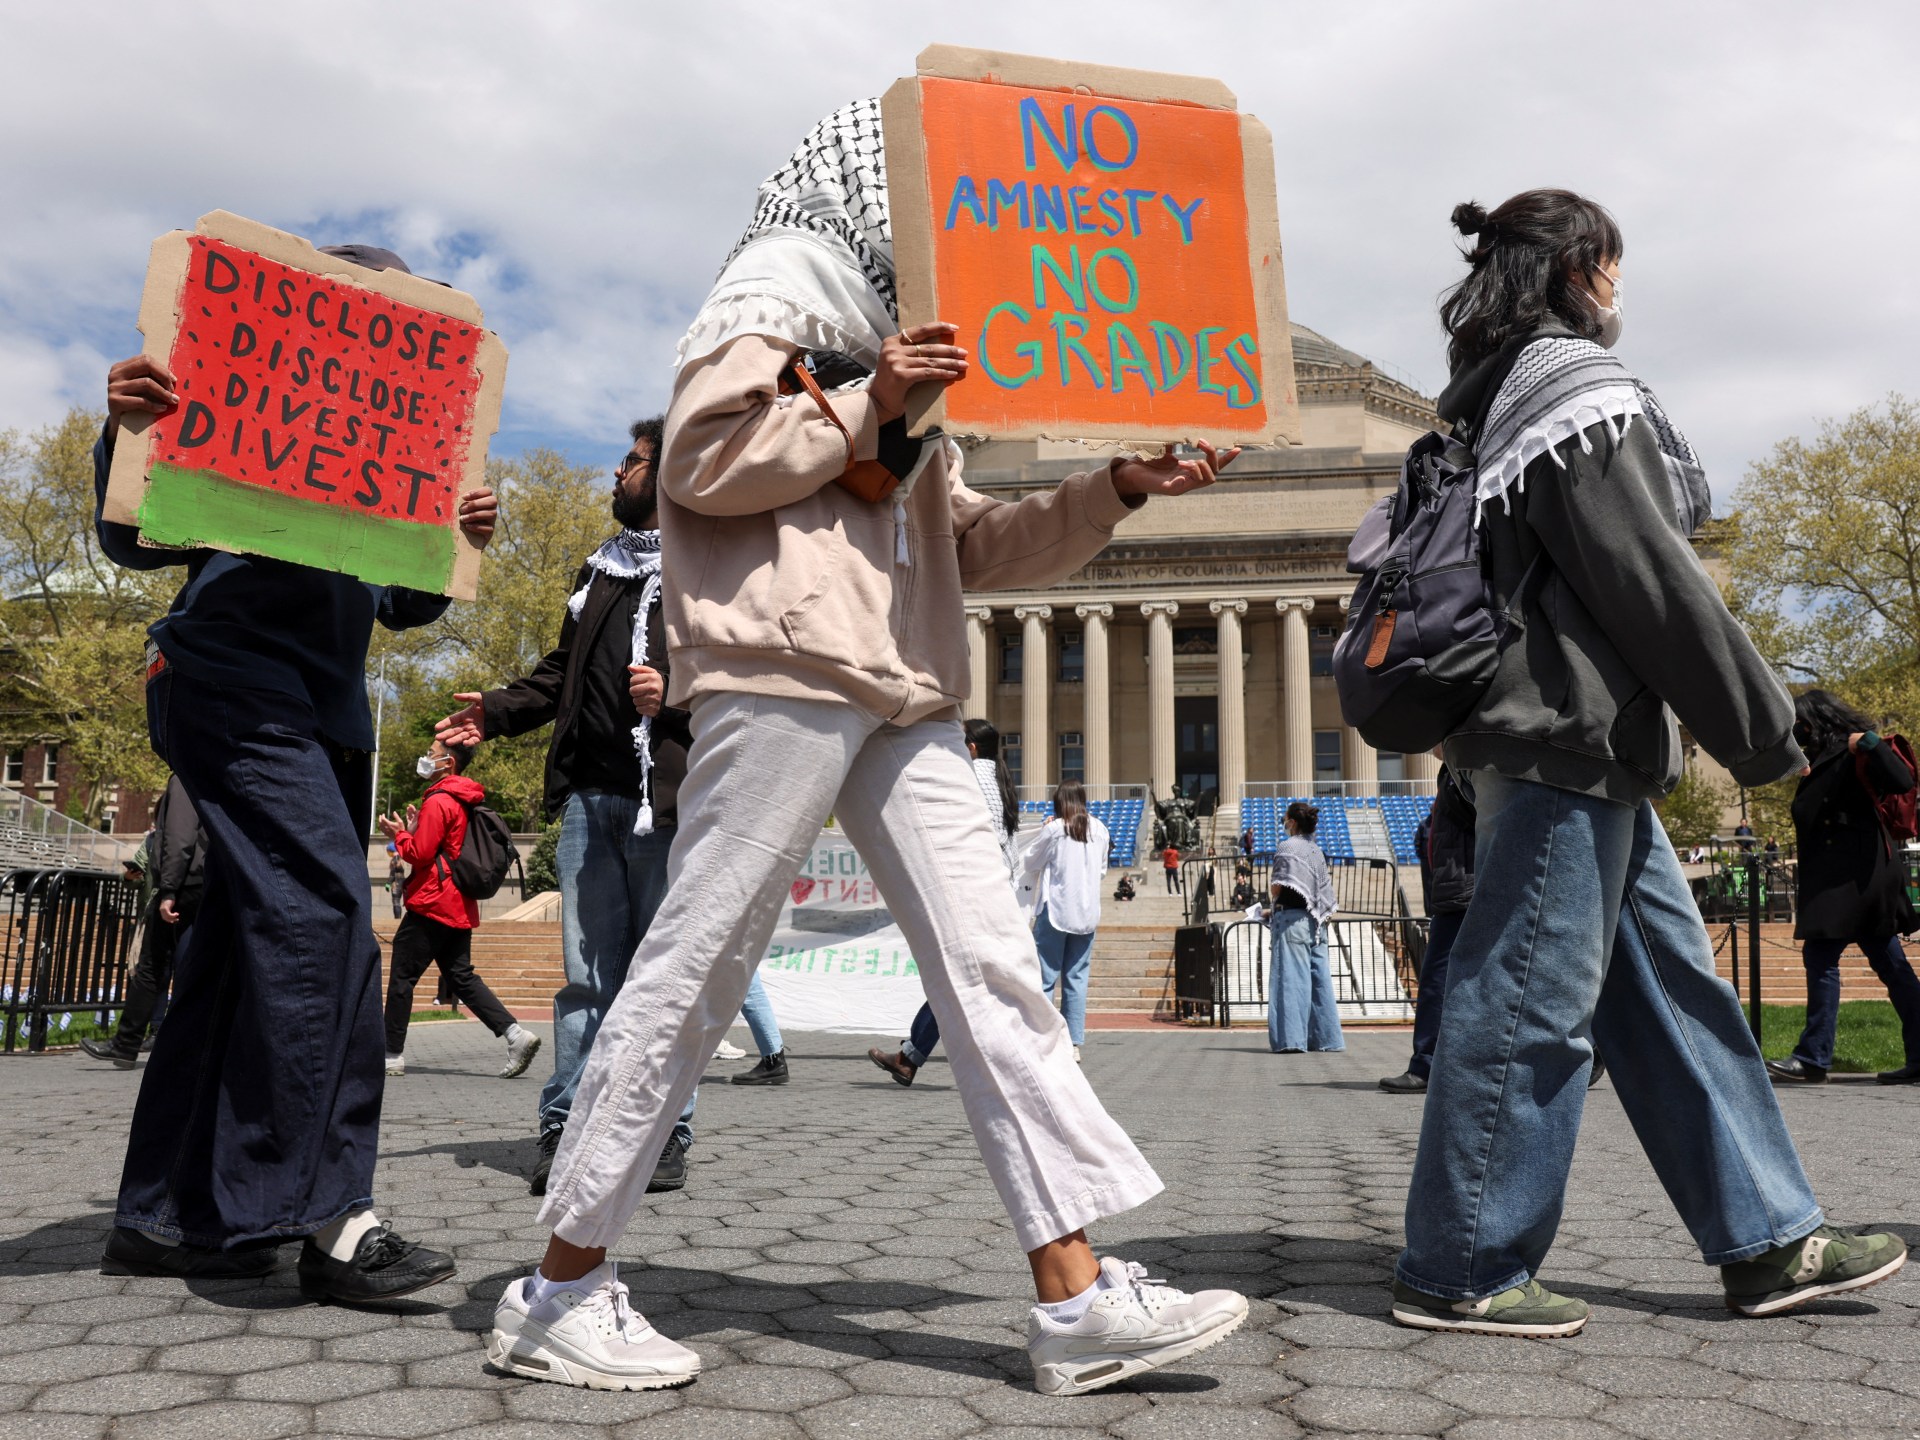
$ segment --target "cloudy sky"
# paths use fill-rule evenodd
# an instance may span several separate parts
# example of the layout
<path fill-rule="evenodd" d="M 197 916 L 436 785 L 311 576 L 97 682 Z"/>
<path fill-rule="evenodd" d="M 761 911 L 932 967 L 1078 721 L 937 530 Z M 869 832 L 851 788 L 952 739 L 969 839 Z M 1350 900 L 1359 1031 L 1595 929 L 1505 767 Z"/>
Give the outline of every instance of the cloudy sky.
<path fill-rule="evenodd" d="M 1920 119 L 1909 65 L 1920 48 L 1920 8 L 1906 4 L 1368 3 L 969 0 L 965 5 L 659 3 L 655 0 L 408 0 L 397 3 L 210 0 L 162 8 L 108 2 L 8 8 L 0 183 L 0 426 L 33 427 L 100 396 L 106 364 L 139 348 L 133 321 L 150 240 L 222 207 L 315 239 L 379 241 L 477 296 L 512 353 L 500 453 L 549 443 L 588 463 L 612 461 L 630 417 L 663 405 L 674 343 L 751 210 L 754 188 L 820 114 L 909 72 L 920 47 L 938 41 L 1220 77 L 1272 128 L 1292 316 L 1433 392 L 1445 379 L 1434 297 L 1459 271 L 1446 218 L 1453 204 L 1547 184 L 1578 188 L 1613 208 L 1627 234 L 1627 326 L 1620 354 L 1652 384 L 1704 456 L 1721 495 L 1775 442 L 1896 390 L 1920 395 Z"/>

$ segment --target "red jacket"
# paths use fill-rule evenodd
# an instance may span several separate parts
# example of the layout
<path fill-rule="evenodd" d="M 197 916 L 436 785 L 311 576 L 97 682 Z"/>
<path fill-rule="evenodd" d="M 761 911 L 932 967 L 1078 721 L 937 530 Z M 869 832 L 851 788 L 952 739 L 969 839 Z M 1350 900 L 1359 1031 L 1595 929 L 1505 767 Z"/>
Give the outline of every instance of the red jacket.
<path fill-rule="evenodd" d="M 422 800 L 413 831 L 402 830 L 394 839 L 398 855 L 412 867 L 403 892 L 406 910 L 455 928 L 474 929 L 479 921 L 477 902 L 461 892 L 452 880 L 447 865 L 461 850 L 469 820 L 462 801 L 470 804 L 485 801 L 484 787 L 463 776 L 447 776 L 431 785 Z"/>

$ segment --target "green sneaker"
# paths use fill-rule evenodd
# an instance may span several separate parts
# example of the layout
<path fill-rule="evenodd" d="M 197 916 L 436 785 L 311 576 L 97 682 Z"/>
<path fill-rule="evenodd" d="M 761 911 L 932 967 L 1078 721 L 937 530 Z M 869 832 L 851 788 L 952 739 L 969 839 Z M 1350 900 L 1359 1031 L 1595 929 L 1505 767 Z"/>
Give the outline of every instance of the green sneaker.
<path fill-rule="evenodd" d="M 1411 1289 L 1396 1279 L 1392 1284 L 1393 1318 L 1400 1324 L 1416 1328 L 1541 1338 L 1567 1337 L 1580 1331 L 1589 1319 L 1589 1306 L 1581 1299 L 1553 1294 L 1534 1280 L 1483 1299 L 1450 1301 Z"/>
<path fill-rule="evenodd" d="M 1720 1267 L 1729 1309 L 1748 1316 L 1766 1316 L 1790 1310 L 1816 1299 L 1871 1286 L 1899 1272 L 1907 1258 L 1907 1246 L 1899 1236 L 1888 1233 L 1863 1234 L 1825 1224 L 1806 1237 L 1753 1258 Z"/>

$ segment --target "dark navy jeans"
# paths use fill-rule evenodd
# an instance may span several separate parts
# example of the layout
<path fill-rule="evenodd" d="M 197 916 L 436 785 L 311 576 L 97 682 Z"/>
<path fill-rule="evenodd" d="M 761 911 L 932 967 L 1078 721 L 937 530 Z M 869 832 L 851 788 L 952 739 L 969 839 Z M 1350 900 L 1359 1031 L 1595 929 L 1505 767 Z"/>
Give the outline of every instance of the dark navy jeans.
<path fill-rule="evenodd" d="M 133 1115 L 115 1222 L 210 1248 L 307 1236 L 371 1200 L 384 1076 L 379 951 L 371 928 L 366 843 L 370 822 L 370 756 L 341 750 L 320 737 L 307 702 L 289 695 L 209 684 L 167 669 L 149 683 L 147 699 L 152 746 L 183 782 L 209 838 L 203 899 L 176 957 L 172 1004 L 146 1069 Z"/>
<path fill-rule="evenodd" d="M 1440 1029 L 1449 959 L 1465 918 L 1465 912 L 1452 912 L 1431 916 L 1428 946 L 1421 963 L 1415 1009 L 1412 1057 L 1408 1071 L 1424 1080 L 1429 1078 Z"/>
<path fill-rule="evenodd" d="M 1832 1065 L 1842 985 L 1839 963 L 1849 941 L 1816 939 L 1803 942 L 1803 962 L 1807 979 L 1807 1019 L 1793 1054 L 1807 1064 L 1827 1071 Z M 1885 988 L 1901 1022 L 1906 1061 L 1910 1064 L 1920 1059 L 1920 980 L 1906 956 L 1898 935 L 1855 940 Z"/>

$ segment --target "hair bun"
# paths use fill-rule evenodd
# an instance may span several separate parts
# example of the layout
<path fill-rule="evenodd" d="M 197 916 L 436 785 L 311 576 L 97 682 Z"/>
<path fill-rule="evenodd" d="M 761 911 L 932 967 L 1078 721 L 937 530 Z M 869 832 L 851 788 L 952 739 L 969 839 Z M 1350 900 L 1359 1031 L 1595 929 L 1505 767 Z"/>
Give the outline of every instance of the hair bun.
<path fill-rule="evenodd" d="M 1461 234 L 1470 236 L 1478 234 L 1488 227 L 1488 214 L 1478 203 L 1470 201 L 1455 206 L 1451 215 L 1451 222 Z"/>

